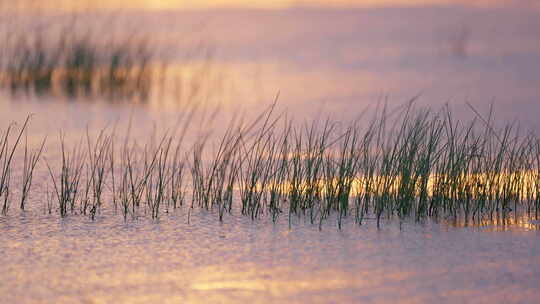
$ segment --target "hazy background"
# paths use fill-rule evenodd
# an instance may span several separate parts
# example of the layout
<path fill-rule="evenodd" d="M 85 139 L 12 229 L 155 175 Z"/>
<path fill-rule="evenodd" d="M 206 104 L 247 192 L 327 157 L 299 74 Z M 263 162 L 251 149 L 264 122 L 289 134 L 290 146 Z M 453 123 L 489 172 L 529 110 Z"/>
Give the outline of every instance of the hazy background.
<path fill-rule="evenodd" d="M 336 7 L 346 8 L 371 7 L 414 6 L 441 5 L 460 5 L 490 7 L 519 6 L 538 6 L 538 2 L 534 0 L 127 0 L 51 0 L 47 1 L 33 0 L 20 0 L 15 3 L 5 0 L 1 2 L 7 7 L 22 7 L 26 9 L 29 7 L 51 9 L 49 8 L 62 9 L 99 9 L 122 8 L 158 9 L 195 9 L 218 8 L 254 8 L 269 9 L 299 7 L 319 7 L 323 8 Z"/>
<path fill-rule="evenodd" d="M 40 1 L 23 0 L 14 2 L 5 0 L 1 2 L 4 29 L 17 24 L 29 24 L 46 28 L 51 21 L 58 22 L 75 18 L 79 25 L 92 27 L 100 31 L 148 37 L 162 58 L 185 74 L 195 74 L 193 66 L 205 62 L 212 62 L 205 67 L 212 71 L 204 87 L 215 100 L 223 103 L 255 108 L 268 103 L 280 92 L 280 104 L 300 116 L 318 113 L 328 113 L 338 117 L 351 117 L 383 100 L 393 106 L 420 94 L 419 103 L 436 106 L 446 103 L 468 116 L 471 112 L 464 104 L 469 102 L 485 113 L 493 103 L 497 117 L 504 121 L 515 120 L 528 127 L 540 129 L 537 118 L 540 108 L 538 95 L 540 84 L 540 12 L 537 1 L 385 0 L 381 1 L 369 0 L 330 1 L 304 0 L 221 0 L 211 1 L 189 0 L 74 1 L 62 0 Z M 152 101 L 153 109 L 170 109 L 167 97 Z M 188 57 L 185 50 L 191 50 Z"/>

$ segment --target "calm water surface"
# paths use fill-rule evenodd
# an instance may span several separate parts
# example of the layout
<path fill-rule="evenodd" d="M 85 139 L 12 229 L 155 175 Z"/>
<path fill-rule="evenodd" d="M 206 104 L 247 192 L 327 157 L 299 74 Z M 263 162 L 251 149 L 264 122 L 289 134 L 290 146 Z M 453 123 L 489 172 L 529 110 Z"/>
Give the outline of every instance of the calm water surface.
<path fill-rule="evenodd" d="M 275 225 L 268 219 L 253 222 L 240 216 L 228 216 L 223 223 L 218 223 L 216 213 L 192 213 L 188 224 L 186 210 L 179 210 L 155 222 L 143 219 L 124 223 L 120 216 L 100 216 L 96 222 L 77 217 L 61 220 L 56 216 L 44 216 L 30 213 L 0 219 L 1 280 L 0 291 L 5 303 L 281 303 L 419 303 L 537 303 L 540 293 L 539 231 L 530 225 L 513 226 L 504 232 L 489 228 L 452 228 L 442 224 L 403 224 L 401 231 L 396 223 L 388 223 L 379 231 L 371 221 L 359 228 L 350 223 L 340 232 L 331 221 L 320 230 L 300 219 L 294 219 L 293 229 L 289 230 L 285 218 Z"/>

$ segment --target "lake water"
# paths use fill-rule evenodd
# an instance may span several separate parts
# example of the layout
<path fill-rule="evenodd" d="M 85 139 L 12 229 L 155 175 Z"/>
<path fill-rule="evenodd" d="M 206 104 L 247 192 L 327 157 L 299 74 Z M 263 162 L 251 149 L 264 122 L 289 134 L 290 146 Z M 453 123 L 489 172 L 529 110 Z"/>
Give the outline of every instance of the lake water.
<path fill-rule="evenodd" d="M 364 226 L 346 225 L 341 232 L 330 221 L 321 231 L 302 220 L 296 220 L 293 229 L 289 230 L 285 219 L 274 225 L 270 220 L 252 221 L 239 215 L 227 217 L 223 223 L 216 220 L 216 214 L 192 214 L 189 225 L 184 211 L 163 217 L 158 223 L 143 219 L 125 223 L 120 216 L 101 216 L 95 223 L 85 218 L 74 217 L 61 220 L 56 216 L 39 216 L 34 214 L 14 215 L 0 220 L 2 263 L 0 267 L 2 279 L 0 290 L 5 303 L 281 303 L 420 303 L 536 303 L 540 295 L 539 231 L 532 226 L 513 226 L 507 230 L 492 228 L 453 228 L 443 224 L 403 224 L 401 231 L 396 223 L 388 223 L 380 231 L 369 220 Z"/>
<path fill-rule="evenodd" d="M 335 219 L 329 219 L 321 229 L 304 218 L 293 217 L 291 228 L 285 215 L 274 224 L 267 215 L 254 221 L 235 212 L 219 222 L 216 212 L 181 207 L 152 221 L 148 215 L 126 221 L 107 204 L 94 221 L 78 215 L 62 219 L 58 213 L 44 213 L 49 176 L 46 165 L 40 163 L 27 211 L 19 211 L 15 201 L 8 215 L 0 217 L 0 303 L 470 303 L 538 303 L 540 296 L 540 226 L 523 216 L 504 225 L 492 222 L 465 227 L 445 221 L 407 222 L 385 221 L 380 229 L 369 219 L 359 228 L 350 218 L 339 231 Z M 110 28 L 119 35 L 133 34 L 148 38 L 175 72 L 188 79 L 204 69 L 197 97 L 210 113 L 217 103 L 221 112 L 210 121 L 196 122 L 197 127 L 219 132 L 232 113 L 240 112 L 249 117 L 271 103 L 279 91 L 279 108 L 302 121 L 328 115 L 340 120 L 350 119 L 384 101 L 394 108 L 420 93 L 419 104 L 438 108 L 447 102 L 464 120 L 473 116 L 467 102 L 485 114 L 491 103 L 500 122 L 517 122 L 525 129 L 539 131 L 540 43 L 540 10 L 515 6 L 503 8 L 450 6 L 443 7 L 259 10 L 242 9 L 179 11 L 103 11 L 82 13 L 75 18 L 82 28 L 89 26 L 107 34 Z M 45 135 L 48 139 L 43 158 L 54 165 L 60 158 L 58 131 L 64 130 L 67 145 L 76 145 L 90 128 L 91 134 L 116 123 L 123 131 L 131 121 L 131 135 L 143 143 L 151 138 L 154 127 L 160 132 L 173 126 L 178 116 L 186 111 L 189 91 L 180 96 L 173 91 L 153 95 L 146 103 L 115 102 L 99 97 L 72 99 L 62 97 L 3 93 L 0 102 L 0 131 L 13 121 L 22 122 L 28 114 L 34 113 L 29 129 L 31 146 L 37 146 Z M 38 14 L 4 15 L 2 34 L 14 25 L 42 26 L 51 20 L 61 23 L 73 16 L 63 11 L 47 10 Z M 193 50 L 212 50 L 203 55 Z"/>

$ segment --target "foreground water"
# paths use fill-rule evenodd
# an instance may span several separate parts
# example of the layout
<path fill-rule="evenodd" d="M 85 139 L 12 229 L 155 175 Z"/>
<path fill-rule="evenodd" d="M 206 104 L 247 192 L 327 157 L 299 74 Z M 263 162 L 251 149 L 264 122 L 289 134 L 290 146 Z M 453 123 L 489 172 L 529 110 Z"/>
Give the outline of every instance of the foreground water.
<path fill-rule="evenodd" d="M 345 303 L 457 303 L 536 303 L 540 295 L 539 231 L 532 225 L 512 226 L 502 231 L 493 226 L 465 228 L 454 228 L 444 224 L 427 223 L 423 225 L 404 223 L 401 228 L 395 223 L 388 223 L 379 231 L 371 221 L 360 227 L 348 223 L 341 232 L 330 221 L 321 231 L 300 219 L 294 219 L 293 228 L 289 229 L 285 219 L 273 225 L 269 219 L 255 221 L 239 216 L 229 216 L 220 224 L 215 214 L 196 211 L 188 217 L 186 210 L 179 210 L 161 218 L 158 222 L 142 219 L 125 222 L 118 216 L 103 216 L 94 222 L 84 217 L 60 218 L 30 213 L 0 219 L 0 254 L 0 292 L 4 303 Z"/>

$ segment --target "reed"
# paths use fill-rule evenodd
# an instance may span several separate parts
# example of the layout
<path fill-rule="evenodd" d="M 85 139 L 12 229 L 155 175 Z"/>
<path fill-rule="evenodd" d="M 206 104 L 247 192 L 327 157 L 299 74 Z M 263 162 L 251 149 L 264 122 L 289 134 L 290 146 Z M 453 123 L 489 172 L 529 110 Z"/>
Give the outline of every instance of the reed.
<path fill-rule="evenodd" d="M 317 120 L 299 125 L 285 115 L 275 113 L 275 103 L 249 122 L 235 116 L 219 134 L 204 133 L 190 146 L 183 140 L 194 120 L 194 111 L 187 110 L 176 128 L 158 136 L 156 132 L 148 143 L 139 143 L 127 134 L 122 143 L 113 132 L 101 131 L 94 140 L 87 131 L 85 143 L 68 150 L 61 134 L 61 162 L 59 171 L 55 172 L 51 163 L 46 162 L 61 217 L 77 211 L 95 218 L 104 206 L 119 207 L 125 220 L 147 214 L 156 220 L 163 214 L 184 206 L 185 201 L 191 199 L 190 209 L 198 208 L 215 212 L 220 222 L 235 210 L 255 221 L 267 214 L 274 223 L 285 212 L 291 227 L 295 217 L 304 217 L 320 229 L 328 219 L 335 216 L 338 229 L 348 217 L 360 226 L 373 218 L 379 228 L 386 220 L 395 218 L 401 223 L 410 219 L 419 222 L 427 218 L 459 220 L 476 223 L 515 216 L 521 210 L 532 217 L 538 217 L 540 205 L 540 141 L 532 132 L 522 133 L 518 126 L 512 124 L 496 127 L 491 112 L 485 117 L 477 113 L 475 119 L 464 121 L 457 120 L 447 106 L 437 111 L 415 107 L 412 102 L 391 112 L 385 107 L 378 110 L 371 120 L 355 120 L 349 123 Z M 21 132 L 13 144 L 10 140 L 13 126 L 8 126 L 0 143 L 0 159 L 2 163 L 1 196 L 7 213 L 10 197 L 11 159 L 22 136 Z M 32 175 L 43 149 L 43 145 L 32 154 L 25 145 L 22 210 L 27 196 L 31 191 Z M 52 212 L 49 202 L 45 209 Z M 26 129 L 28 118 L 22 128 Z"/>
<path fill-rule="evenodd" d="M 76 146 L 70 151 L 68 150 L 65 144 L 65 137 L 61 132 L 60 136 L 61 152 L 61 165 L 59 174 L 55 174 L 49 163 L 46 162 L 47 166 L 53 185 L 58 205 L 58 209 L 61 217 L 66 217 L 69 211 L 74 214 L 75 211 L 75 207 L 79 197 L 82 174 L 84 170 L 87 156 L 80 144 Z"/>
<path fill-rule="evenodd" d="M 25 209 L 25 205 L 29 195 L 32 186 L 34 173 L 36 167 L 39 161 L 43 151 L 46 141 L 46 137 L 42 142 L 38 150 L 34 151 L 30 151 L 28 144 L 28 137 L 27 130 L 25 130 L 25 138 L 24 153 L 23 166 L 22 179 L 21 184 L 22 184 L 20 205 L 20 209 L 23 210 Z"/>
<path fill-rule="evenodd" d="M 113 153 L 111 150 L 114 134 L 110 135 L 105 134 L 105 130 L 100 131 L 95 143 L 92 142 L 87 128 L 86 138 L 88 161 L 85 165 L 87 170 L 85 203 L 81 213 L 86 214 L 89 201 L 88 197 L 88 193 L 91 192 L 92 198 L 89 212 L 93 220 L 102 203 L 102 195 L 104 190 L 107 177 L 111 173 L 108 167 L 108 162 L 111 158 L 109 155 Z"/>
<path fill-rule="evenodd" d="M 0 172 L 0 199 L 3 200 L 2 209 L 2 214 L 7 214 L 10 206 L 10 193 L 11 189 L 10 186 L 12 175 L 12 164 L 15 153 L 22 137 L 27 128 L 31 116 L 28 116 L 19 131 L 13 143 L 9 143 L 12 138 L 10 136 L 14 127 L 13 123 L 8 126 L 7 129 L 0 138 L 0 165 L 1 163 Z M 28 190 L 23 192 L 23 195 L 27 195 L 30 189 L 31 179 L 30 175 L 24 182 L 26 186 L 23 185 L 23 190 Z M 25 166 L 25 173 L 31 174 L 29 173 Z M 23 200 L 20 205 L 23 206 L 24 202 Z M 26 157 L 25 160 L 25 165 L 26 164 Z M 33 173 L 33 168 L 31 170 Z"/>

